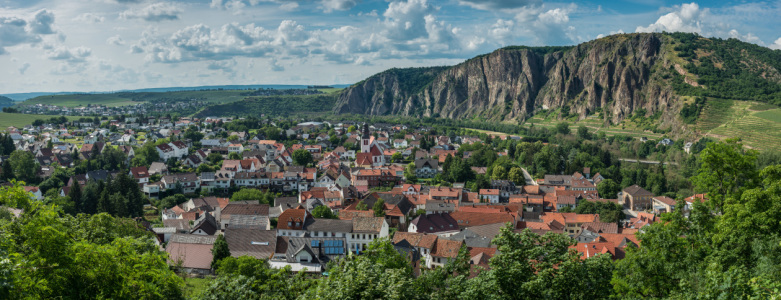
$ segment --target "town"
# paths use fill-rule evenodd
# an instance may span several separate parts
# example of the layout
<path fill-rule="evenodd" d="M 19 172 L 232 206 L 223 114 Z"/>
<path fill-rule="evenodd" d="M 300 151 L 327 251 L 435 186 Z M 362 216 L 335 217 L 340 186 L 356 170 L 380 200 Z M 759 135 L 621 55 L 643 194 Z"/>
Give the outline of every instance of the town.
<path fill-rule="evenodd" d="M 550 232 L 564 234 L 578 242 L 570 247 L 586 258 L 602 253 L 621 260 L 627 247 L 642 245 L 634 235 L 679 204 L 669 196 L 655 194 L 635 184 L 619 189 L 611 178 L 587 166 L 566 174 L 544 174 L 536 179 L 519 163 L 522 137 L 509 135 L 439 135 L 432 127 L 410 128 L 405 125 L 314 122 L 278 125 L 270 120 L 219 118 L 190 119 L 124 117 L 105 121 L 102 127 L 90 121 L 7 128 L 6 144 L 13 145 L 2 157 L 4 179 L 15 179 L 41 183 L 24 187 L 38 200 L 61 197 L 79 198 L 73 212 L 107 212 L 137 219 L 158 238 L 154 241 L 170 254 L 170 262 L 183 272 L 202 275 L 212 274 L 212 248 L 218 236 L 224 236 L 233 257 L 245 255 L 268 260 L 273 268 L 291 267 L 295 271 L 322 273 L 327 263 L 351 253 L 361 254 L 374 239 L 389 238 L 395 247 L 413 254 L 415 268 L 439 268 L 455 257 L 463 246 L 468 250 L 474 267 L 484 266 L 497 250 L 491 241 L 507 223 L 517 232 L 528 229 L 540 235 Z M 117 181 L 132 177 L 132 191 L 123 191 L 116 204 L 109 194 L 105 200 L 95 183 Z M 705 200 L 704 194 L 692 194 L 682 202 L 688 211 L 694 203 Z M 263 130 L 233 130 L 228 128 L 245 128 L 248 122 Z M 491 143 L 511 146 L 496 152 Z M 16 169 L 26 164 L 36 169 L 28 171 Z M 591 213 L 579 213 L 578 208 L 591 207 Z M 129 207 L 140 203 L 142 210 Z"/>

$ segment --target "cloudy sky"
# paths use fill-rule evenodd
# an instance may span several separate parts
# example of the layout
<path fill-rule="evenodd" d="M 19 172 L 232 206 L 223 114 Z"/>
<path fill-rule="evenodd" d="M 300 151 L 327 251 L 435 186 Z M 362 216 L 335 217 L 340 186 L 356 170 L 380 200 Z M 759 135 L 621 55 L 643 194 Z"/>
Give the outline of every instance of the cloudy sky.
<path fill-rule="evenodd" d="M 0 93 L 75 91 L 103 91 L 156 87 L 237 84 L 333 84 L 352 83 L 390 67 L 450 65 L 506 45 L 572 45 L 614 33 L 627 32 L 676 31 L 696 32 L 706 36 L 732 37 L 776 49 L 781 49 L 781 0 L 764 2 L 728 1 L 675 2 L 663 0 L 632 0 L 553 2 L 542 0 L 126 0 L 0 0 L 0 67 Z"/>

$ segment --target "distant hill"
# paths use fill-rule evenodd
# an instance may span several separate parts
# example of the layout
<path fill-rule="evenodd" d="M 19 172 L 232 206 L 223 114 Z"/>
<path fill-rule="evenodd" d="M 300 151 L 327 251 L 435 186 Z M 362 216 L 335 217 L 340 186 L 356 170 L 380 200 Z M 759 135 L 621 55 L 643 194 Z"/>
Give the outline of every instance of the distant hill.
<path fill-rule="evenodd" d="M 43 92 L 17 93 L 1 94 L 16 101 L 22 101 L 42 96 L 59 95 L 86 94 L 111 94 L 121 92 L 161 92 L 184 91 L 217 90 L 236 90 L 259 89 L 304 89 L 308 87 L 307 85 L 215 85 L 211 86 L 177 87 L 146 88 L 140 89 L 115 91 L 93 92 Z M 337 88 L 344 88 L 350 86 L 347 84 L 338 84 L 329 86 Z"/>
<path fill-rule="evenodd" d="M 781 50 L 775 50 L 734 39 L 707 38 L 690 33 L 637 33 L 614 35 L 568 47 L 506 47 L 450 67 L 391 69 L 372 76 L 345 89 L 339 97 L 334 108 L 335 113 L 380 115 L 424 116 L 502 122 L 530 126 L 531 121 L 544 126 L 564 121 L 586 122 L 595 129 L 633 126 L 642 132 L 679 137 L 712 134 L 711 130 L 705 131 L 699 126 L 706 111 L 718 106 L 710 103 L 720 99 L 764 102 L 774 107 L 781 105 Z"/>
<path fill-rule="evenodd" d="M 0 96 L 0 108 L 13 106 L 15 103 L 16 102 L 9 98 L 4 96 Z"/>

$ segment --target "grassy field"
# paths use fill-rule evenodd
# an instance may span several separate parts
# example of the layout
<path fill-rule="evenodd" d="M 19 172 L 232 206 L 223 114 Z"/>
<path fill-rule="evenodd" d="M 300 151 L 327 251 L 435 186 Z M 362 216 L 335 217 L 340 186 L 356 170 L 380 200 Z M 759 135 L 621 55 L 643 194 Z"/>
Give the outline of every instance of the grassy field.
<path fill-rule="evenodd" d="M 89 94 L 57 95 L 43 96 L 26 100 L 20 104 L 24 105 L 45 104 L 71 107 L 84 106 L 89 104 L 96 105 L 104 105 L 112 107 L 121 106 L 132 105 L 147 101 L 170 100 L 196 100 L 215 103 L 227 103 L 241 100 L 245 98 L 242 94 L 250 92 L 246 90 L 206 90 L 202 91 L 186 91 L 164 92 L 143 92 L 133 93 L 125 92 L 106 94 Z"/>
<path fill-rule="evenodd" d="M 185 281 L 184 295 L 186 299 L 197 299 L 199 295 L 200 295 L 206 290 L 213 279 L 209 278 L 193 278 L 187 277 Z"/>
<path fill-rule="evenodd" d="M 29 105 L 40 104 L 64 106 L 69 107 L 85 106 L 88 104 L 98 104 L 112 107 L 138 104 L 135 102 L 131 101 L 131 99 L 120 97 L 116 94 L 75 94 L 73 95 L 58 95 L 42 96 L 27 100 L 21 103 L 23 105 Z"/>
<path fill-rule="evenodd" d="M 37 119 L 49 119 L 52 117 L 58 117 L 60 116 L 44 115 L 21 114 L 11 113 L 0 113 L 0 130 L 4 130 L 8 127 L 13 126 L 20 128 L 26 125 L 30 125 L 31 123 Z M 70 120 L 76 120 L 80 117 L 66 117 Z"/>

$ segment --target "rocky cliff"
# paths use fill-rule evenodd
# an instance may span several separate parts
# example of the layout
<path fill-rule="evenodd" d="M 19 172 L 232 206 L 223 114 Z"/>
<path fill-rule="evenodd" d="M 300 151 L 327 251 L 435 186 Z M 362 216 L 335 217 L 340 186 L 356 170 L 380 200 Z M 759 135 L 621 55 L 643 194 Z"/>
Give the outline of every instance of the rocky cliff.
<path fill-rule="evenodd" d="M 567 107 L 571 114 L 576 113 L 582 118 L 601 108 L 605 122 L 616 123 L 642 107 L 649 115 L 659 111 L 663 112 L 663 118 L 674 119 L 673 111 L 677 112 L 676 95 L 661 73 L 667 74 L 674 62 L 667 59 L 672 48 L 664 46 L 671 38 L 661 34 L 623 34 L 611 36 L 572 47 L 507 47 L 466 61 L 456 66 L 441 68 L 394 69 L 375 75 L 346 89 L 340 96 L 334 109 L 336 113 L 353 113 L 377 115 L 439 116 L 449 118 L 468 118 L 479 117 L 489 120 L 524 120 L 540 110 Z M 412 72 L 415 78 L 409 78 Z"/>

